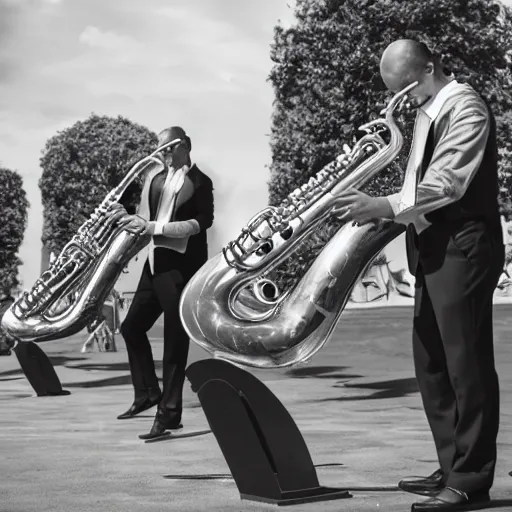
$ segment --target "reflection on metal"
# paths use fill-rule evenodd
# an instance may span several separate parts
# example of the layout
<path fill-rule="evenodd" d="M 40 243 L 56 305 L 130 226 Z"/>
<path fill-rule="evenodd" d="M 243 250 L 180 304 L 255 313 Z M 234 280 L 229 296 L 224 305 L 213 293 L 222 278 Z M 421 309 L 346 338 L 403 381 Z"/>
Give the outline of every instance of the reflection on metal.
<path fill-rule="evenodd" d="M 279 265 L 286 264 L 300 246 L 333 215 L 340 211 L 339 195 L 348 188 L 358 188 L 394 162 L 403 145 L 403 138 L 394 120 L 394 112 L 403 105 L 415 82 L 396 95 L 383 112 L 384 116 L 361 127 L 366 133 L 348 154 L 342 156 L 324 168 L 304 185 L 291 193 L 280 207 L 268 207 L 251 219 L 240 235 L 200 269 L 185 288 L 180 303 L 181 319 L 191 339 L 216 357 L 243 366 L 262 368 L 288 367 L 308 360 L 326 343 L 348 300 L 355 283 L 364 273 L 378 253 L 404 230 L 403 226 L 387 221 L 372 222 L 362 225 L 351 222 L 342 226 L 324 247 L 300 281 L 287 290 L 272 282 L 269 276 Z"/>
<path fill-rule="evenodd" d="M 101 308 L 127 263 L 149 242 L 151 236 L 125 230 L 114 223 L 110 211 L 111 206 L 119 201 L 129 185 L 152 165 L 165 166 L 161 155 L 166 149 L 180 142 L 178 138 L 157 148 L 154 152 L 137 162 L 128 172 L 119 185 L 112 190 L 53 261 L 47 271 L 43 272 L 30 291 L 23 293 L 11 306 L 2 318 L 2 327 L 10 338 L 20 342 L 34 341 L 38 342 L 67 337 L 78 332 L 98 319 Z M 100 319 L 93 328 L 98 327 L 101 323 Z"/>

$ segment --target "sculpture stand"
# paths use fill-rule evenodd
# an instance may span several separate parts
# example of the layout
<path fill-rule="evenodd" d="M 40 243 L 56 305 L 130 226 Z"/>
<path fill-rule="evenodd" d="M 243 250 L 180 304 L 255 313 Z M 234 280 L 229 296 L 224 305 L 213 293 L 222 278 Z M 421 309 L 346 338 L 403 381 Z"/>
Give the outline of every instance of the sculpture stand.
<path fill-rule="evenodd" d="M 61 383 L 49 358 L 39 346 L 33 342 L 19 342 L 12 348 L 13 344 L 13 340 L 8 340 L 5 333 L 1 327 L 1 320 L 6 310 L 13 304 L 14 300 L 11 296 L 0 300 L 0 347 L 1 355 L 9 355 L 14 351 L 23 372 L 28 381 L 38 396 L 45 396 L 68 395 L 71 393 L 62 389 Z"/>
<path fill-rule="evenodd" d="M 24 374 L 38 396 L 70 395 L 69 391 L 63 390 L 61 383 L 49 358 L 39 346 L 33 342 L 20 342 L 12 349 L 16 356 Z"/>
<path fill-rule="evenodd" d="M 216 438 L 238 488 L 242 499 L 282 505 L 289 505 L 353 497 L 347 490 L 320 486 L 309 451 L 301 434 L 290 414 L 277 398 L 264 384 L 251 374 L 227 362 L 213 359 L 196 361 L 187 368 L 186 375 L 199 399 L 212 431 Z"/>

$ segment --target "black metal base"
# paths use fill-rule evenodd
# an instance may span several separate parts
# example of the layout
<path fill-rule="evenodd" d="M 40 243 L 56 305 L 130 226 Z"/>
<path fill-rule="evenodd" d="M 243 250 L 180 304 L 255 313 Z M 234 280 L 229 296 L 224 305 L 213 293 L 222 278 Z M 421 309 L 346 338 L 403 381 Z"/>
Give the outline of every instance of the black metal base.
<path fill-rule="evenodd" d="M 315 468 L 304 440 L 293 419 L 279 400 L 264 384 L 251 374 L 227 362 L 208 358 L 194 363 L 185 371 L 193 389 L 197 394 L 211 429 L 217 440 L 237 486 L 242 499 L 281 505 L 289 505 L 353 497 L 346 489 L 328 488 L 319 484 Z"/>
<path fill-rule="evenodd" d="M 51 362 L 48 357 L 40 347 L 35 342 L 20 342 L 12 349 L 17 358 L 22 370 L 38 397 L 45 396 L 53 396 L 70 395 L 69 391 L 63 389 L 60 381 Z"/>
<path fill-rule="evenodd" d="M 301 504 L 340 499 L 352 498 L 353 497 L 348 491 L 340 489 L 324 487 L 320 487 L 296 492 L 283 492 L 281 498 L 275 499 L 243 494 L 240 494 L 241 499 L 245 500 L 268 503 L 280 506 L 298 505 Z"/>

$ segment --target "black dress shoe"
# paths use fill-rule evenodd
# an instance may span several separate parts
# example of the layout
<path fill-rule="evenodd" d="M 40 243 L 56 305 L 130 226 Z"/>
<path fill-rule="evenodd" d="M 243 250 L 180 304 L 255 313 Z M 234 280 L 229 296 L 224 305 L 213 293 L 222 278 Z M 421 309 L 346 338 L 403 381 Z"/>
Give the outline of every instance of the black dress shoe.
<path fill-rule="evenodd" d="M 168 435 L 167 430 L 177 430 L 183 427 L 181 423 L 180 423 L 179 419 L 173 419 L 167 418 L 163 415 L 157 412 L 153 425 L 149 433 L 139 435 L 139 438 L 144 440 L 153 439 L 164 436 Z"/>
<path fill-rule="evenodd" d="M 454 512 L 476 510 L 484 508 L 489 504 L 490 500 L 489 493 L 485 492 L 470 494 L 464 492 L 450 487 L 445 487 L 435 496 L 423 502 L 414 503 L 411 508 L 411 512 L 447 511 L 445 512 L 453 511 Z"/>
<path fill-rule="evenodd" d="M 444 487 L 444 473 L 440 468 L 427 477 L 420 477 L 414 476 L 405 478 L 398 483 L 398 487 L 405 492 L 426 496 L 436 496 Z"/>
<path fill-rule="evenodd" d="M 161 395 L 155 397 L 148 397 L 141 400 L 135 400 L 131 407 L 125 412 L 118 416 L 117 419 L 128 419 L 133 417 L 159 404 L 161 399 Z"/>

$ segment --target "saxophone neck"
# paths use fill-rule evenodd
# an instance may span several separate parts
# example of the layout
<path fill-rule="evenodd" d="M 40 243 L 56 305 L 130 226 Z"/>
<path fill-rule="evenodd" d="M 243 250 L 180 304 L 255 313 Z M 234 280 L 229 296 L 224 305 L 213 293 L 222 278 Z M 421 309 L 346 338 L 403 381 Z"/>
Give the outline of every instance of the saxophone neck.
<path fill-rule="evenodd" d="M 387 121 L 393 120 L 393 115 L 395 110 L 401 111 L 406 102 L 408 97 L 408 93 L 418 85 L 417 81 L 410 84 L 394 95 L 382 113 L 385 113 Z"/>
<path fill-rule="evenodd" d="M 174 139 L 159 146 L 150 154 L 136 162 L 117 186 L 106 196 L 105 201 L 114 202 L 118 201 L 131 183 L 148 169 L 151 164 L 166 167 L 168 165 L 165 158 L 165 154 L 168 149 L 180 143 L 182 139 Z"/>

